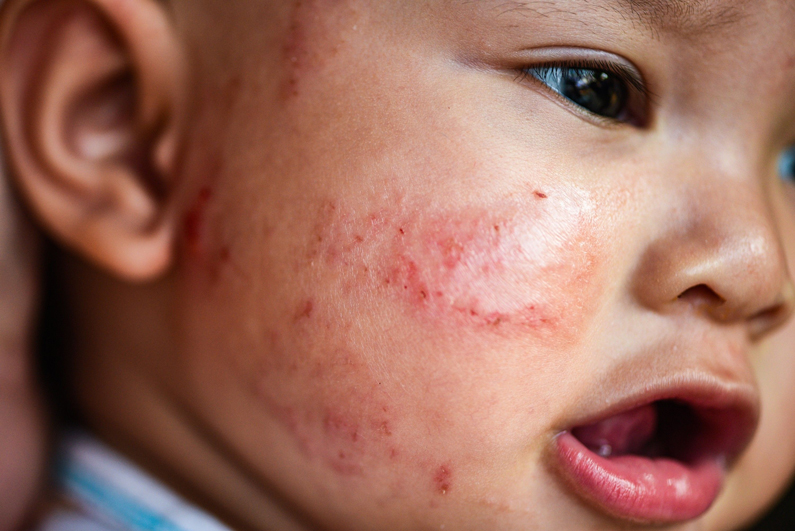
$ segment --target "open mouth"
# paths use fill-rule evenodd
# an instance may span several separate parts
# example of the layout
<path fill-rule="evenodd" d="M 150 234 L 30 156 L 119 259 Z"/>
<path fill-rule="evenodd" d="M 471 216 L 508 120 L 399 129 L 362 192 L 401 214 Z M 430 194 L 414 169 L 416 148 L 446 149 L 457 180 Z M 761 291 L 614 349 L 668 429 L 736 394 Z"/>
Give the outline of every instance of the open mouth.
<path fill-rule="evenodd" d="M 701 515 L 713 504 L 721 490 L 727 469 L 747 445 L 756 428 L 756 414 L 751 404 L 744 404 L 721 407 L 698 405 L 682 399 L 664 399 L 629 408 L 591 423 L 575 427 L 561 434 L 556 441 L 559 467 L 568 481 L 580 495 L 606 512 L 619 518 L 648 523 L 675 523 L 693 519 Z"/>

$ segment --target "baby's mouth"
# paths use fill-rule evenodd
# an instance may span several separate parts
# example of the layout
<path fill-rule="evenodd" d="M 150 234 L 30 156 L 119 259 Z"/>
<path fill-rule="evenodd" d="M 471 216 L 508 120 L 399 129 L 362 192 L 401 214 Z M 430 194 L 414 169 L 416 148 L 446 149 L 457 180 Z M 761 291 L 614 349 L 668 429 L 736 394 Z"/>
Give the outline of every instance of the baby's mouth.
<path fill-rule="evenodd" d="M 698 460 L 697 446 L 703 447 L 708 439 L 714 438 L 716 434 L 710 432 L 704 422 L 700 421 L 694 410 L 686 404 L 673 401 L 660 401 L 621 413 L 591 425 L 574 428 L 571 434 L 591 451 L 605 458 L 616 458 L 629 455 L 654 459 L 667 458 L 686 463 L 691 463 Z M 714 447 L 712 443 L 705 446 Z"/>
<path fill-rule="evenodd" d="M 723 485 L 727 468 L 745 448 L 756 428 L 756 414 L 752 405 L 743 403 L 723 407 L 698 405 L 683 399 L 664 399 L 629 408 L 595 422 L 576 427 L 559 435 L 556 444 L 559 469 L 577 493 L 600 509 L 618 518 L 647 523 L 675 523 L 693 519 L 701 515 L 714 503 Z"/>

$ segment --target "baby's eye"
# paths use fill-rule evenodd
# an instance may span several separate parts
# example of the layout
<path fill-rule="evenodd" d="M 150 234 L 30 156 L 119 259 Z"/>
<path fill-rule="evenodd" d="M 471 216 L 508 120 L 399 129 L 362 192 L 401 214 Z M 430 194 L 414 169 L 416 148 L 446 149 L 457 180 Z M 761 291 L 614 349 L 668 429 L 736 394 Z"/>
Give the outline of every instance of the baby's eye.
<path fill-rule="evenodd" d="M 637 100 L 644 100 L 643 84 L 632 75 L 597 67 L 553 65 L 526 68 L 525 73 L 531 76 L 579 107 L 594 115 L 616 122 L 627 122 L 640 126 L 644 122 L 642 104 Z"/>
<path fill-rule="evenodd" d="M 597 115 L 612 119 L 618 119 L 626 109 L 628 102 L 628 89 L 625 83 L 615 75 L 605 71 L 583 68 L 574 68 L 554 66 L 550 67 L 538 67 L 529 69 L 528 73 L 574 103 Z"/>
<path fill-rule="evenodd" d="M 779 160 L 778 172 L 781 179 L 791 184 L 795 184 L 795 146 L 792 146 L 783 152 Z"/>

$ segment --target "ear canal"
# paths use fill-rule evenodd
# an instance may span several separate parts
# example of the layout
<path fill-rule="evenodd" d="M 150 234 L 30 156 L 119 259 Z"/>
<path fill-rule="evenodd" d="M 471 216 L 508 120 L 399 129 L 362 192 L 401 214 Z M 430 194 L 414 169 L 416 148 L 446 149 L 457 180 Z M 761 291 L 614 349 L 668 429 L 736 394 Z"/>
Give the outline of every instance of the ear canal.
<path fill-rule="evenodd" d="M 109 72 L 105 80 L 98 80 L 96 88 L 85 93 L 83 98 L 73 103 L 66 133 L 71 140 L 71 148 L 75 151 L 75 155 L 89 161 L 112 160 L 120 155 L 133 151 L 136 142 L 134 122 L 135 118 L 135 80 L 129 71 L 121 70 L 117 73 Z"/>
<path fill-rule="evenodd" d="M 172 261 L 173 219 L 171 161 L 163 156 L 164 146 L 173 146 L 179 129 L 176 124 L 182 108 L 176 66 L 180 53 L 163 8 L 152 0 L 20 0 L 6 13 L 0 57 L 0 94 L 10 155 L 15 166 L 20 189 L 42 225 L 62 244 L 115 275 L 131 280 L 151 280 L 166 269 Z"/>

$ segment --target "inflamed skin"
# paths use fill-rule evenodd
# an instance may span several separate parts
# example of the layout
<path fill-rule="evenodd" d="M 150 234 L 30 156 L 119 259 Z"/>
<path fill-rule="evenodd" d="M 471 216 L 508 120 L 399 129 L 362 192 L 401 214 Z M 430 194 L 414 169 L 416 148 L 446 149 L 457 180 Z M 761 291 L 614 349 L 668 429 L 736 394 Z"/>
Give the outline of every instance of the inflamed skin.
<path fill-rule="evenodd" d="M 600 1 L 326 0 L 15 0 L 4 14 L 1 88 L 4 122 L 21 189 L 40 222 L 66 248 L 58 260 L 75 324 L 74 389 L 87 427 L 173 488 L 231 525 L 240 529 L 447 530 L 634 529 L 729 530 L 749 522 L 774 500 L 795 468 L 795 436 L 788 427 L 795 410 L 794 295 L 790 272 L 795 264 L 795 8 L 787 0 Z"/>

